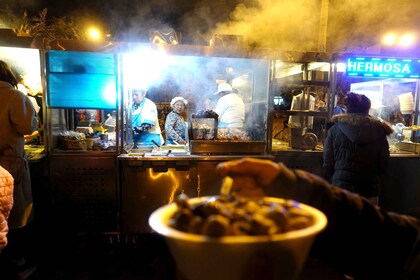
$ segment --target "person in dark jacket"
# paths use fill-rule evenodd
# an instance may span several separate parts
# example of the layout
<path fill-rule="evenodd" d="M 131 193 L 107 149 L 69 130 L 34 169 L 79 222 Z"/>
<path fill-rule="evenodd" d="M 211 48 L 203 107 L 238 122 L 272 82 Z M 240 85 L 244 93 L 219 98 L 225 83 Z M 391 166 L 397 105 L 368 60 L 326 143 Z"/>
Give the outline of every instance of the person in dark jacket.
<path fill-rule="evenodd" d="M 380 176 L 386 173 L 388 166 L 390 156 L 387 136 L 393 132 L 392 128 L 387 124 L 379 119 L 370 116 L 369 111 L 371 104 L 370 100 L 366 96 L 351 92 L 347 94 L 347 113 L 338 115 L 332 117 L 330 126 L 324 143 L 323 158 L 323 171 L 324 177 L 334 185 L 358 194 L 370 199 L 376 203 L 378 203 Z"/>
<path fill-rule="evenodd" d="M 216 171 L 222 176 L 231 176 L 233 180 L 231 191 L 242 197 L 256 197 L 269 196 L 295 200 L 317 208 L 325 214 L 328 220 L 327 227 L 316 239 L 311 249 L 310 259 L 318 259 L 338 273 L 348 275 L 358 280 L 386 279 L 401 280 L 411 280 L 420 279 L 420 220 L 414 217 L 385 211 L 361 196 L 336 187 L 330 184 L 321 177 L 302 170 L 294 170 L 287 168 L 284 164 L 262 159 L 246 158 L 217 164 Z"/>

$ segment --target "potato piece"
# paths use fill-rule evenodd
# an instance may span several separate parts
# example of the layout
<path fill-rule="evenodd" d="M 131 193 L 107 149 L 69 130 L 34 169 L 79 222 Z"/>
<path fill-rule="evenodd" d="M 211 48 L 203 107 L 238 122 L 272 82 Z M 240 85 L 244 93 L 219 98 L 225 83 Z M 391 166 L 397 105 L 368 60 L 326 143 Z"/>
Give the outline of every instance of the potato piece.
<path fill-rule="evenodd" d="M 251 227 L 250 234 L 255 235 L 269 235 L 274 234 L 278 232 L 278 228 L 275 222 L 274 221 L 259 214 L 255 214 L 252 218 L 251 223 Z"/>
<path fill-rule="evenodd" d="M 192 210 L 184 208 L 179 211 L 175 212 L 174 216 L 169 220 L 169 225 L 174 228 L 181 231 L 188 232 L 189 232 L 191 222 L 193 218 Z"/>
<path fill-rule="evenodd" d="M 188 232 L 198 234 L 200 234 L 202 226 L 203 226 L 204 221 L 202 217 L 198 216 L 193 216 L 193 217 L 190 222 L 190 226 Z"/>
<path fill-rule="evenodd" d="M 290 217 L 289 219 L 289 223 L 288 230 L 296 230 L 305 228 L 313 224 L 313 220 L 311 217 L 305 216 L 296 216 L 294 217 Z"/>
<path fill-rule="evenodd" d="M 229 220 L 228 218 L 221 215 L 211 215 L 204 221 L 203 226 L 200 233 L 208 236 L 218 237 L 228 235 L 229 231 Z"/>
<path fill-rule="evenodd" d="M 232 234 L 235 235 L 249 235 L 250 230 L 251 231 L 251 224 L 245 221 L 236 221 L 232 223 Z"/>
<path fill-rule="evenodd" d="M 278 232 L 286 232 L 288 227 L 288 216 L 287 218 L 288 213 L 286 209 L 282 206 L 281 205 L 277 205 L 269 208 L 269 211 L 266 216 L 266 217 L 274 221 L 276 224 L 278 228 Z"/>

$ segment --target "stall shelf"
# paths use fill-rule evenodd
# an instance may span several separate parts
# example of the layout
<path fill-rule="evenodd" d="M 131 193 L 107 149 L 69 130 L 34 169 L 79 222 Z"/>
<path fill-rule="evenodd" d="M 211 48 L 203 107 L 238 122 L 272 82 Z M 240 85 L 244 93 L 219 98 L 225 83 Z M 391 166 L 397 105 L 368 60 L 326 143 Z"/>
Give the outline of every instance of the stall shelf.
<path fill-rule="evenodd" d="M 317 56 L 303 55 L 289 56 L 286 60 L 279 58 L 273 59 L 272 76 L 270 81 L 272 109 L 271 113 L 272 121 L 272 143 L 271 148 L 274 153 L 290 152 L 297 151 L 309 151 L 322 150 L 323 143 L 325 136 L 325 128 L 332 109 L 331 85 L 332 81 L 331 66 L 331 54 L 319 52 Z"/>

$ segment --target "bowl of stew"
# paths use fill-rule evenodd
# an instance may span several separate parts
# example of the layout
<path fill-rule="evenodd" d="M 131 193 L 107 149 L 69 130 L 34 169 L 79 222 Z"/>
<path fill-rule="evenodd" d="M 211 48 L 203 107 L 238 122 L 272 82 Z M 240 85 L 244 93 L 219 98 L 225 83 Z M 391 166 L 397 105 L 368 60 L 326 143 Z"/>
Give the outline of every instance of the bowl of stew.
<path fill-rule="evenodd" d="M 315 237 L 327 226 L 327 219 L 322 212 L 308 205 L 291 200 L 272 197 L 253 199 L 228 198 L 220 196 L 210 196 L 195 198 L 184 197 L 179 198 L 174 202 L 164 206 L 154 211 L 149 218 L 149 224 L 153 230 L 164 237 L 175 262 L 178 272 L 182 279 L 193 280 L 230 279 L 228 280 L 275 279 L 289 280 L 297 279 L 304 265 Z"/>

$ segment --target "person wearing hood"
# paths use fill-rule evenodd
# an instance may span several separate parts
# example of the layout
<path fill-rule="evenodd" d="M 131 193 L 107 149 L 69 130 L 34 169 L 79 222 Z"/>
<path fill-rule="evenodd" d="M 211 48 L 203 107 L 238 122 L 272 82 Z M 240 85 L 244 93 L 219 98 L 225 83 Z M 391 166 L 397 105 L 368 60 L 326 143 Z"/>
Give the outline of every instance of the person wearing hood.
<path fill-rule="evenodd" d="M 173 98 L 170 103 L 173 110 L 166 116 L 165 127 L 166 145 L 172 145 L 177 144 L 186 145 L 188 138 L 187 129 L 187 125 L 182 115 L 185 111 L 185 107 L 189 102 L 184 98 L 179 96 Z"/>
<path fill-rule="evenodd" d="M 347 190 L 361 195 L 376 203 L 378 202 L 380 176 L 387 172 L 390 156 L 387 138 L 393 131 L 389 125 L 382 121 L 369 115 L 369 110 L 371 106 L 371 101 L 365 95 L 349 92 L 347 95 L 347 113 L 333 116 L 331 120 L 331 125 L 328 130 L 324 144 L 323 157 L 323 176 L 334 185 Z"/>
<path fill-rule="evenodd" d="M 218 100 L 216 106 L 214 110 L 219 116 L 218 121 L 219 121 L 218 126 L 220 128 L 241 128 L 244 126 L 245 114 L 245 106 L 242 98 L 238 95 L 236 90 L 232 88 L 232 86 L 227 83 L 220 83 L 218 86 L 218 90 L 213 95 L 218 97 Z"/>

